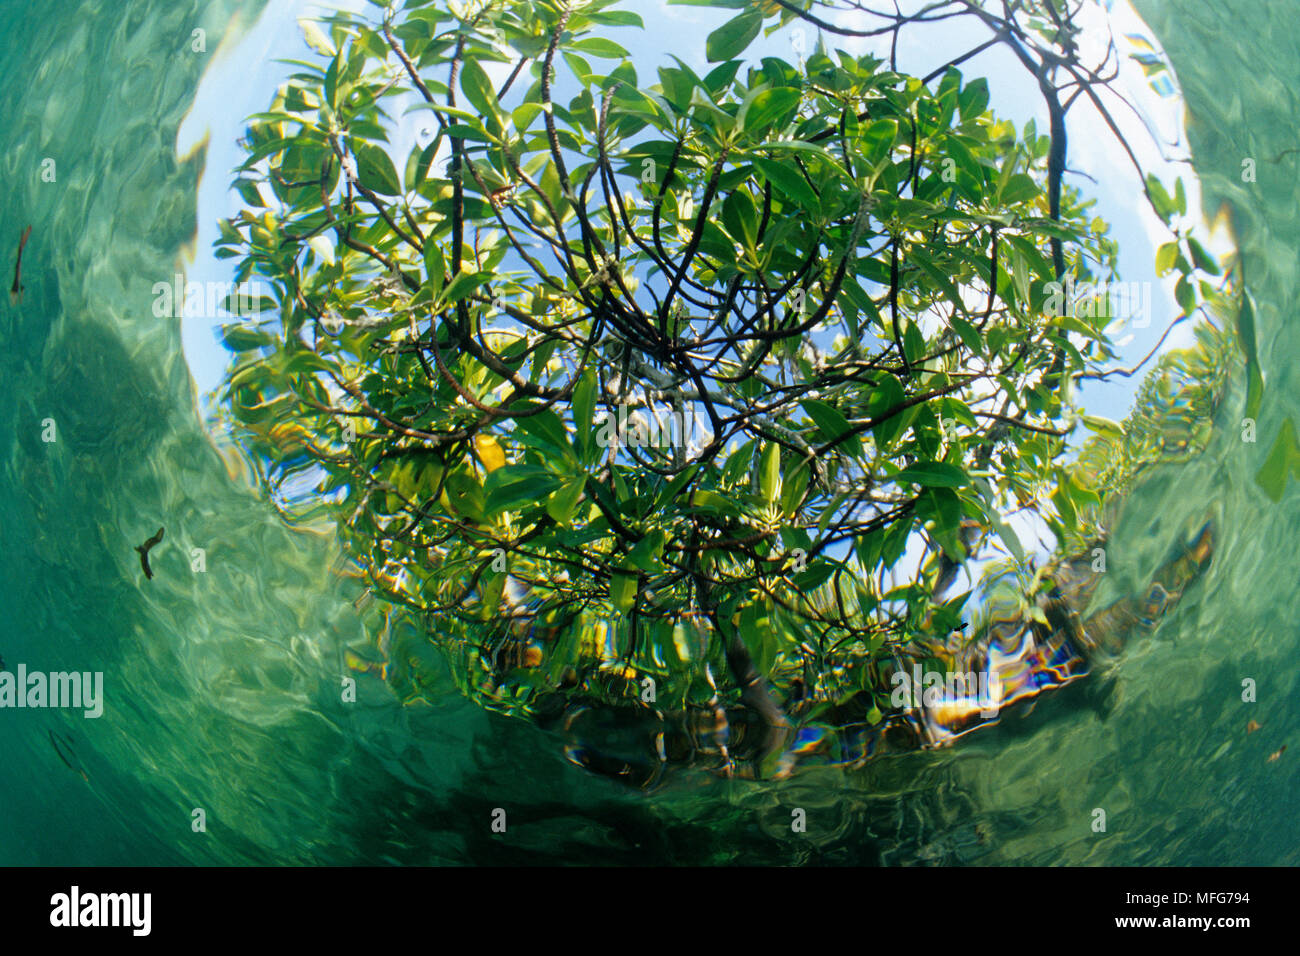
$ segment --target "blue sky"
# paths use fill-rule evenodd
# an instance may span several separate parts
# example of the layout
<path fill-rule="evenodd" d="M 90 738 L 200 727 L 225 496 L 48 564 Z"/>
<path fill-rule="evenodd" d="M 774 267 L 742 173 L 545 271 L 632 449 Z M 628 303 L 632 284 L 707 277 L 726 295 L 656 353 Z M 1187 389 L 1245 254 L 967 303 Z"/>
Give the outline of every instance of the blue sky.
<path fill-rule="evenodd" d="M 240 199 L 228 189 L 231 169 L 243 159 L 234 141 L 242 134 L 244 117 L 263 108 L 290 69 L 275 59 L 312 57 L 296 21 L 330 8 L 302 1 L 268 4 L 259 21 L 235 46 L 225 41 L 214 54 L 194 105 L 178 136 L 178 152 L 184 154 L 207 133 L 207 163 L 199 194 L 199 230 L 193 263 L 186 263 L 189 279 L 228 281 L 229 266 L 211 257 L 216 220 L 240 209 Z M 1094 211 L 1109 222 L 1121 248 L 1121 272 L 1127 281 L 1155 281 L 1152 258 L 1163 227 L 1145 207 L 1136 175 L 1091 106 L 1081 103 L 1070 112 L 1070 167 L 1099 181 L 1097 186 L 1074 174 L 1066 178 L 1100 200 Z M 654 0 L 626 0 L 620 7 L 637 11 L 648 26 L 645 31 L 619 27 L 610 34 L 631 51 L 640 75 L 653 78 L 653 69 L 675 54 L 703 73 L 708 69 L 703 42 L 710 31 L 730 19 L 736 11 L 692 6 L 673 6 Z M 1020 124 L 1034 116 L 1043 130 L 1047 120 L 1038 92 L 1010 53 L 999 45 L 962 64 L 965 76 L 987 76 L 994 110 Z M 904 31 L 898 52 L 901 69 L 924 73 L 985 39 L 964 17 L 957 28 L 945 21 Z M 200 395 L 216 387 L 228 356 L 215 338 L 221 321 L 196 316 L 183 325 L 185 351 Z M 1129 63 L 1121 84 L 1171 141 L 1180 133 L 1181 105 L 1176 99 L 1163 100 L 1150 90 L 1136 66 Z M 800 30 L 804 49 L 811 50 L 817 41 L 816 29 L 804 23 L 793 23 L 767 37 L 759 37 L 747 54 L 755 60 L 769 54 L 793 60 Z M 1111 107 L 1144 163 L 1169 180 L 1182 166 L 1164 162 L 1143 126 L 1124 107 Z M 1090 412 L 1120 419 L 1126 412 L 1134 383 L 1120 380 L 1113 386 L 1090 385 L 1082 396 Z M 1139 357 L 1147 352 L 1176 310 L 1169 287 L 1156 296 L 1156 313 L 1148 329 L 1136 329 L 1126 354 Z M 887 38 L 864 40 L 827 36 L 827 45 L 855 54 L 888 55 Z M 1117 37 L 1144 29 L 1126 5 L 1116 3 Z M 403 157 L 413 136 L 414 128 L 405 128 L 395 137 L 396 155 Z M 1194 181 L 1188 178 L 1190 208 L 1197 209 L 1199 197 Z M 1189 336 L 1175 332 L 1167 347 L 1187 343 Z M 360 1 L 339 6 L 364 7 Z"/>

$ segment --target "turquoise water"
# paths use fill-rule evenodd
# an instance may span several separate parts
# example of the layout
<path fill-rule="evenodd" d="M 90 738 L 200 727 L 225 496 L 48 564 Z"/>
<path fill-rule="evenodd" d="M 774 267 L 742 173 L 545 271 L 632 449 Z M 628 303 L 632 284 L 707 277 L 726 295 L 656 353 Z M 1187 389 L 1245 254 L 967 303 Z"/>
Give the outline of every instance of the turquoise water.
<path fill-rule="evenodd" d="M 1300 4 L 1139 2 L 1138 8 L 1170 54 L 1188 102 L 1188 129 L 1207 212 L 1227 202 L 1248 263 L 1267 387 L 1256 445 L 1240 441 L 1243 388 L 1238 380 L 1219 413 L 1210 447 L 1193 461 L 1158 469 L 1127 505 L 1113 539 L 1100 602 L 1135 591 L 1209 513 L 1217 523 L 1212 566 L 1152 637 L 1132 644 L 1116 666 L 946 750 L 878 761 L 859 771 L 813 770 L 767 784 L 683 774 L 649 797 L 568 764 L 556 739 L 530 725 L 483 712 L 447 687 L 433 706 L 400 707 L 377 678 L 363 678 L 357 704 L 340 701 L 343 648 L 370 644 L 385 625 L 379 608 L 353 609 L 357 593 L 326 530 L 284 525 L 235 455 L 200 424 L 176 319 L 154 318 L 152 283 L 169 280 L 195 227 L 195 194 L 203 158 L 175 159 L 176 134 L 206 63 L 189 49 L 193 29 L 205 29 L 210 50 L 225 32 L 245 29 L 261 6 L 229 0 L 48 0 L 33 17 L 25 4 L 4 4 L 0 160 L 9 188 L 0 199 L 0 249 L 30 223 L 22 305 L 0 304 L 0 507 L 1 657 L 31 669 L 104 671 L 107 705 L 98 721 L 67 711 L 0 710 L 0 864 L 670 862 L 1292 864 L 1300 855 L 1294 752 L 1266 761 L 1295 731 L 1299 509 L 1294 489 L 1273 505 L 1252 481 L 1285 417 L 1300 414 L 1300 383 L 1286 357 L 1300 353 L 1294 326 L 1300 154 L 1268 162 L 1293 145 L 1299 51 L 1290 28 Z M 145 582 L 132 548 L 162 524 L 168 529 Z M 790 833 L 791 808 L 807 810 L 808 833 Z M 1242 158 L 1258 159 L 1258 182 L 1241 183 Z M 1258 704 L 1241 703 L 1242 679 L 1258 682 Z M 491 812 L 507 809 L 508 834 L 491 833 Z M 1091 832 L 1094 808 L 1107 810 L 1107 833 Z M 206 572 L 191 571 L 191 548 L 206 550 Z M 207 832 L 191 830 L 193 809 L 206 811 Z M 55 419 L 58 441 L 42 442 L 44 419 Z M 55 182 L 40 179 L 44 158 L 56 160 Z"/>

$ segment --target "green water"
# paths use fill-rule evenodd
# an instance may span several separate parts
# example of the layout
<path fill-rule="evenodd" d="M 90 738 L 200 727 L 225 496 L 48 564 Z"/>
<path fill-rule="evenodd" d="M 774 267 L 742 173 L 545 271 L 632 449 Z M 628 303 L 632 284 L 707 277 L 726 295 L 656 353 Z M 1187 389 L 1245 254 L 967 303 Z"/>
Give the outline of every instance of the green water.
<path fill-rule="evenodd" d="M 1297 729 L 1297 494 L 1271 504 L 1252 481 L 1285 417 L 1300 415 L 1300 381 L 1286 357 L 1300 353 L 1294 324 L 1300 156 L 1265 162 L 1293 146 L 1297 98 L 1286 81 L 1300 73 L 1293 4 L 1142 2 L 1137 6 L 1171 55 L 1188 102 L 1189 132 L 1208 211 L 1230 202 L 1259 312 L 1259 348 L 1268 384 L 1256 445 L 1239 440 L 1243 390 L 1238 382 L 1220 412 L 1210 449 L 1191 462 L 1159 469 L 1127 506 L 1112 543 L 1102 601 L 1138 589 L 1185 535 L 1213 514 L 1218 534 L 1212 567 L 1151 638 L 1133 644 L 1112 673 L 1047 696 L 1034 710 L 942 751 L 880 761 L 860 771 L 812 770 L 780 783 L 754 783 L 687 774 L 647 797 L 566 763 L 557 740 L 524 723 L 486 714 L 448 689 L 435 706 L 400 707 L 378 680 L 363 680 L 357 704 L 340 701 L 343 646 L 360 646 L 383 625 L 376 607 L 359 616 L 329 535 L 284 526 L 234 459 L 199 423 L 176 320 L 153 317 L 151 285 L 174 274 L 180 248 L 193 235 L 200 160 L 176 162 L 176 134 L 206 62 L 187 51 L 192 29 L 204 27 L 210 43 L 253 20 L 260 5 L 223 0 L 48 0 L 38 8 L 5 2 L 0 137 L 0 250 L 31 222 L 22 306 L 0 305 L 0 530 L 1 654 L 12 668 L 104 671 L 107 707 L 98 721 L 67 711 L 0 710 L 0 864 L 667 862 L 1286 864 L 1300 856 L 1294 769 L 1300 749 L 1266 761 Z M 132 548 L 162 524 L 168 529 L 146 583 Z M 72 768 L 50 746 L 51 731 L 70 740 Z M 1258 159 L 1258 183 L 1240 182 L 1241 158 Z M 789 832 L 793 807 L 808 811 L 808 833 Z M 1242 678 L 1258 681 L 1259 703 L 1241 703 Z M 489 829 L 495 807 L 507 809 L 507 835 Z M 205 548 L 207 571 L 191 571 L 190 548 Z M 1106 809 L 1107 833 L 1092 833 L 1093 809 Z M 41 441 L 43 419 L 56 420 L 58 442 Z M 43 158 L 56 160 L 56 182 L 40 180 Z M 191 830 L 193 809 L 206 811 L 207 832 Z"/>

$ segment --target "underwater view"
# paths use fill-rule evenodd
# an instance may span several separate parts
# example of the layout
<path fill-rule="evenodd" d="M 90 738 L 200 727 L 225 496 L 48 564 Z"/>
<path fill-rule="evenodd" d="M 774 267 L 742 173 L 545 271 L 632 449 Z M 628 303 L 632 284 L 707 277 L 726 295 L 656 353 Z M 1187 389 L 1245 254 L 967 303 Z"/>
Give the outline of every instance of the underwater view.
<path fill-rule="evenodd" d="M 13 283 L 0 311 L 0 583 L 0 865 L 8 867 L 564 866 L 1281 867 L 1300 864 L 1295 734 L 1300 726 L 1300 433 L 1298 0 L 762 0 L 3 0 L 0 249 Z"/>

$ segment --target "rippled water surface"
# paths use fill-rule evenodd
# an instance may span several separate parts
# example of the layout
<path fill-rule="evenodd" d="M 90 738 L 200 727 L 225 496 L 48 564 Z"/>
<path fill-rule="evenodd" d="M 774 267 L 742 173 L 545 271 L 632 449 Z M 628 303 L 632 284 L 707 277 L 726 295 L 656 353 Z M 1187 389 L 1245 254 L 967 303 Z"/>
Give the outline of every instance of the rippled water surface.
<path fill-rule="evenodd" d="M 434 705 L 401 707 L 380 680 L 364 677 L 356 706 L 339 701 L 345 646 L 361 647 L 384 626 L 379 608 L 353 609 L 358 587 L 336 573 L 337 549 L 324 529 L 287 527 L 255 492 L 238 458 L 200 425 L 176 320 L 153 317 L 151 284 L 171 274 L 195 228 L 195 195 L 203 155 L 177 160 L 175 139 L 205 62 L 181 52 L 197 24 L 215 41 L 252 24 L 261 6 L 227 0 L 48 0 L 39 7 L 4 3 L 0 140 L 0 250 L 30 222 L 22 305 L 0 305 L 0 583 L 0 656 L 38 670 L 103 670 L 108 704 L 98 721 L 55 710 L 0 712 L 0 864 L 666 862 L 1231 864 L 1300 862 L 1295 768 L 1300 745 L 1271 764 L 1265 758 L 1296 732 L 1300 513 L 1294 484 L 1276 505 L 1252 481 L 1285 417 L 1300 416 L 1300 324 L 1294 322 L 1300 224 L 1297 153 L 1270 161 L 1296 144 L 1297 3 L 1139 1 L 1138 8 L 1170 55 L 1188 102 L 1188 130 L 1207 213 L 1227 202 L 1255 298 L 1267 391 L 1256 445 L 1239 440 L 1243 390 L 1237 375 L 1204 454 L 1157 470 L 1128 503 L 1115 533 L 1101 601 L 1135 591 L 1209 515 L 1217 526 L 1213 564 L 1152 637 L 1133 643 L 1111 671 L 1044 697 L 1027 717 L 1016 716 L 949 749 L 876 761 L 857 771 L 812 770 L 765 784 L 684 773 L 648 796 L 573 767 L 554 738 L 526 723 L 486 713 L 458 695 L 431 656 L 428 673 L 448 687 Z M 133 546 L 165 523 L 153 581 L 142 582 Z M 493 835 L 486 824 L 494 807 L 509 808 L 509 838 Z M 790 807 L 808 810 L 808 834 L 790 833 Z M 1259 703 L 1244 706 L 1239 693 L 1243 677 L 1258 681 Z M 206 548 L 207 573 L 190 573 L 192 547 Z M 1258 182 L 1241 182 L 1242 158 L 1258 159 Z M 1107 809 L 1108 833 L 1089 830 L 1095 807 Z M 57 420 L 59 441 L 41 442 L 43 419 Z M 57 182 L 40 181 L 44 157 L 57 160 Z M 206 810 L 207 833 L 191 832 L 192 809 Z"/>

